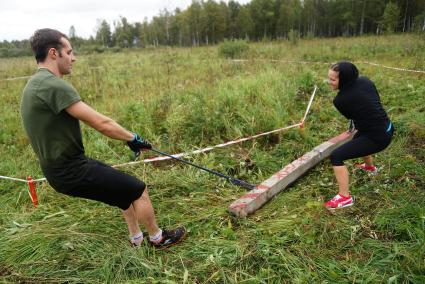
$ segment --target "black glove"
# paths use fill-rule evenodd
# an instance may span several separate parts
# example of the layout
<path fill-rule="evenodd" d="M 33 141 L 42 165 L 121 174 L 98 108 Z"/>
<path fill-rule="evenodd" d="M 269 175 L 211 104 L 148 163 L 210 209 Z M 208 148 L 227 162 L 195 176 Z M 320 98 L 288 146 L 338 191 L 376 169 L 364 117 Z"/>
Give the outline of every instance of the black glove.
<path fill-rule="evenodd" d="M 354 132 L 355 128 L 355 125 L 352 119 L 350 119 L 348 131 L 349 132 L 351 133 Z"/>
<path fill-rule="evenodd" d="M 140 153 L 141 150 L 148 150 L 152 148 L 152 145 L 148 142 L 140 137 L 138 134 L 134 133 L 134 137 L 132 141 L 127 142 L 127 144 L 131 150 L 135 153 Z"/>

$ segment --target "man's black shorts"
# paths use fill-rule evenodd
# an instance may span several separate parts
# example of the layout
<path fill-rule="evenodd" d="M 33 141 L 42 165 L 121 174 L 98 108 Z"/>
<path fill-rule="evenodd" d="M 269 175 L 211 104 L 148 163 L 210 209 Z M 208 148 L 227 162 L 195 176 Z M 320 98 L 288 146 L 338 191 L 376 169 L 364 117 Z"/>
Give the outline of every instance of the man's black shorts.
<path fill-rule="evenodd" d="M 132 176 L 117 170 L 99 161 L 84 157 L 78 164 L 71 167 L 43 170 L 50 185 L 57 191 L 64 194 L 103 202 L 112 206 L 116 206 L 124 210 L 128 209 L 132 202 L 140 198 L 146 186 L 145 183 Z"/>

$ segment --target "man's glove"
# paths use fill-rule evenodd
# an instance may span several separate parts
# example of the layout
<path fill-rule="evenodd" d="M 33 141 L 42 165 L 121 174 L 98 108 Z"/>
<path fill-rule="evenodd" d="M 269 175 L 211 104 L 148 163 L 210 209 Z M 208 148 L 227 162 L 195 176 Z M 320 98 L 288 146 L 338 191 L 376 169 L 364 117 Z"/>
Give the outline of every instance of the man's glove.
<path fill-rule="evenodd" d="M 127 144 L 131 150 L 135 153 L 140 153 L 141 150 L 148 150 L 152 148 L 152 145 L 148 142 L 140 137 L 138 134 L 134 133 L 134 137 L 132 141 L 127 142 Z"/>
<path fill-rule="evenodd" d="M 355 125 L 352 119 L 350 119 L 349 124 L 348 132 L 350 132 L 350 133 L 354 132 L 355 128 Z"/>

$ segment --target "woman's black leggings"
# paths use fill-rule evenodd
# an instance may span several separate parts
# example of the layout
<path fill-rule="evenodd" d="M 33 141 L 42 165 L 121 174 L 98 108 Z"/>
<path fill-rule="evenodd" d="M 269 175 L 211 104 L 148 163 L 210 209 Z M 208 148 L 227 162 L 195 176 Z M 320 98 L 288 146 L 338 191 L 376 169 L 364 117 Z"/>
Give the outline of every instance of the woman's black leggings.
<path fill-rule="evenodd" d="M 376 137 L 376 139 L 372 139 L 365 135 L 358 132 L 355 135 L 352 140 L 344 144 L 333 151 L 330 157 L 333 166 L 343 166 L 345 160 L 361 157 L 367 156 L 381 151 L 385 149 L 391 142 L 394 130 L 393 126 L 390 131 Z"/>

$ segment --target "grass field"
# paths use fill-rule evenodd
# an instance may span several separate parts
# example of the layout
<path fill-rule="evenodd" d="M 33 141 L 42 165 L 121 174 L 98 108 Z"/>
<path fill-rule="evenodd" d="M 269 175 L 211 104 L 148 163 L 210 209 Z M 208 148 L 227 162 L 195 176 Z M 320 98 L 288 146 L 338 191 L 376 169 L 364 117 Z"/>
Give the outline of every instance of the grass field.
<path fill-rule="evenodd" d="M 277 60 L 332 62 L 344 59 L 356 62 L 361 74 L 369 77 L 376 83 L 384 106 L 395 124 L 396 136 L 390 148 L 376 155 L 376 164 L 382 168 L 378 176 L 371 177 L 358 173 L 352 174 L 351 191 L 357 198 L 356 206 L 331 214 L 321 204 L 336 194 L 337 188 L 329 161 L 324 161 L 253 215 L 245 219 L 235 219 L 226 211 L 229 204 L 245 191 L 213 176 L 182 164 L 170 163 L 132 165 L 121 169 L 146 181 L 161 227 L 185 225 L 189 232 L 186 242 L 167 251 L 159 251 L 147 246 L 135 249 L 128 245 L 126 227 L 119 210 L 96 202 L 72 198 L 57 193 L 44 182 L 38 186 L 39 208 L 33 208 L 23 183 L 0 180 L 0 282 L 15 283 L 425 283 L 425 99 L 425 74 L 392 70 L 363 63 L 370 62 L 409 69 L 425 70 L 425 41 L 422 36 L 395 36 L 302 40 L 296 45 L 284 42 L 250 44 L 248 51 L 241 56 L 248 62 L 233 62 L 218 56 L 217 47 L 148 49 L 111 54 L 79 56 L 72 75 L 66 78 L 76 87 L 84 101 L 129 129 L 139 132 L 159 149 L 173 153 L 192 150 L 293 124 L 300 120 L 315 83 L 319 89 L 304 131 L 296 129 L 189 158 L 193 162 L 253 183 L 259 183 L 304 153 L 347 128 L 347 122 L 332 106 L 334 94 L 324 82 L 329 65 L 321 63 L 301 64 L 272 61 Z M 20 95 L 27 80 L 4 80 L 8 78 L 32 75 L 36 67 L 33 58 L 0 60 L 1 131 L 0 136 L 0 175 L 21 178 L 31 175 L 35 178 L 44 177 L 22 129 L 19 114 Z M 122 142 L 111 140 L 84 126 L 83 135 L 87 155 L 114 165 L 129 162 L 131 154 Z"/>

